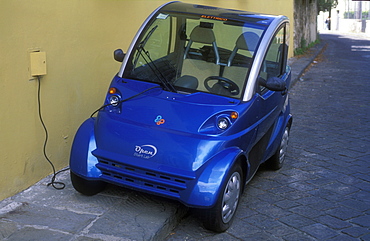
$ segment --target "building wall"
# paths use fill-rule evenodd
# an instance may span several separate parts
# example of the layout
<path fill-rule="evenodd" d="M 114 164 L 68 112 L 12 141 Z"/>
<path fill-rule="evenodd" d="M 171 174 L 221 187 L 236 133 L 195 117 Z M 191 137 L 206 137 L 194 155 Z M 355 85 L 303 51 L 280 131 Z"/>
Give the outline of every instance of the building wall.
<path fill-rule="evenodd" d="M 28 187 L 51 173 L 52 169 L 43 156 L 42 148 L 45 136 L 38 115 L 37 94 L 38 82 L 29 78 L 29 53 L 37 50 L 46 52 L 46 62 L 47 74 L 41 77 L 41 100 L 42 114 L 49 133 L 49 141 L 46 148 L 47 153 L 57 170 L 68 165 L 70 150 L 74 135 L 78 127 L 95 110 L 102 105 L 105 94 L 111 80 L 119 68 L 119 64 L 113 60 L 113 50 L 118 48 L 127 49 L 131 40 L 144 19 L 156 8 L 167 1 L 156 0 L 36 0 L 1 0 L 0 15 L 0 112 L 0 166 L 0 201 Z M 188 2 L 253 11 L 286 15 L 293 20 L 293 5 L 290 0 L 271 0 L 269 5 L 262 1 L 238 0 L 222 1 L 218 0 L 188 0 Z"/>

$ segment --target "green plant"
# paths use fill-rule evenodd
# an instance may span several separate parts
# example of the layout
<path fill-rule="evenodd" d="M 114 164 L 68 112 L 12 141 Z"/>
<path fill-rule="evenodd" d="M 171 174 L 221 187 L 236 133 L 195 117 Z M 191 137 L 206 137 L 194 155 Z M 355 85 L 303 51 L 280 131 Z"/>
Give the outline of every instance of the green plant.
<path fill-rule="evenodd" d="M 344 19 L 356 19 L 356 15 L 355 11 L 346 11 L 348 12 L 344 12 Z M 369 11 L 363 11 L 361 17 L 362 15 L 362 19 L 365 20 L 370 19 Z"/>
<path fill-rule="evenodd" d="M 307 51 L 308 50 L 317 44 L 320 43 L 320 39 L 318 38 L 314 41 L 310 43 L 307 45 L 306 46 L 307 41 L 302 38 L 301 41 L 301 47 L 295 49 L 294 52 L 294 56 L 301 55 L 305 54 Z"/>

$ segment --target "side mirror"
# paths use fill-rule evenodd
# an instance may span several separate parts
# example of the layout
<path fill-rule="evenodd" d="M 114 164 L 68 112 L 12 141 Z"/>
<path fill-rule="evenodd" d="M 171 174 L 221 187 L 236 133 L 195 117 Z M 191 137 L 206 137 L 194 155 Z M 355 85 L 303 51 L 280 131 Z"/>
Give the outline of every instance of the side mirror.
<path fill-rule="evenodd" d="M 283 80 L 277 77 L 270 77 L 272 78 L 268 78 L 267 81 L 262 78 L 259 78 L 259 84 L 265 87 L 270 90 L 275 91 L 286 91 L 286 82 Z"/>
<path fill-rule="evenodd" d="M 123 62 L 123 60 L 125 56 L 125 54 L 122 49 L 118 49 L 114 51 L 114 59 L 119 62 Z"/>

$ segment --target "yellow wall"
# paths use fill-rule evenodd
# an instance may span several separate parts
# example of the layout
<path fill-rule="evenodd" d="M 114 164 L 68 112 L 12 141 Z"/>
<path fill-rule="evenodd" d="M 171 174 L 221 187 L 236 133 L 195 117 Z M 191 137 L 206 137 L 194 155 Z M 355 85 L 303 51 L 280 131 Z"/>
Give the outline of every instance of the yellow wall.
<path fill-rule="evenodd" d="M 0 149 L 0 201 L 28 187 L 52 172 L 42 153 L 44 133 L 37 114 L 37 81 L 29 81 L 29 52 L 36 49 L 46 52 L 47 64 L 47 74 L 41 78 L 42 115 L 49 132 L 49 142 L 47 146 L 47 153 L 58 169 L 68 165 L 70 149 L 76 129 L 90 114 L 102 104 L 107 89 L 112 78 L 119 68 L 119 64 L 113 60 L 112 53 L 114 49 L 121 48 L 126 51 L 132 38 L 143 21 L 154 9 L 167 1 L 156 0 L 1 0 L 0 13 Z M 271 5 L 261 1 L 234 0 L 192 1 L 187 2 L 270 13 L 277 13 L 287 15 L 292 19 L 294 6 L 287 7 L 288 0 L 271 0 Z"/>

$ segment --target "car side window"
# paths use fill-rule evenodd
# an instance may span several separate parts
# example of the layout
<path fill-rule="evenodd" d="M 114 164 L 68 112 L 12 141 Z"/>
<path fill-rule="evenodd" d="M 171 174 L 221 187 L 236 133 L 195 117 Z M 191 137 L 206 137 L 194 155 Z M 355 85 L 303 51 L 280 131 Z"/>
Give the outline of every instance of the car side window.
<path fill-rule="evenodd" d="M 279 30 L 273 38 L 271 42 L 263 62 L 259 75 L 259 77 L 265 80 L 272 77 L 279 77 L 284 74 L 286 66 L 286 59 L 288 48 L 288 26 L 286 25 Z M 268 90 L 261 85 L 259 86 L 261 93 L 263 93 Z"/>

